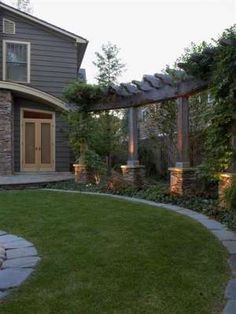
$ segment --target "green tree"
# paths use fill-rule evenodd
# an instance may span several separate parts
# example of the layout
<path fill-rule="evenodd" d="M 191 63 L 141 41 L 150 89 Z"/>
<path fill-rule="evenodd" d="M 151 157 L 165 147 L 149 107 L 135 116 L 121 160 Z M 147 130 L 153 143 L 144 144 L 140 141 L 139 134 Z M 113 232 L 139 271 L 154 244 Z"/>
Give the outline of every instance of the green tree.
<path fill-rule="evenodd" d="M 147 106 L 146 117 L 141 124 L 141 131 L 148 135 L 150 140 L 153 140 L 153 143 L 163 151 L 166 157 L 165 162 L 165 169 L 169 166 L 173 166 L 175 162 L 177 154 L 177 107 L 175 101 L 167 101 L 165 102 Z M 211 110 L 212 105 L 208 100 L 208 92 L 201 92 L 203 93 L 189 97 L 189 130 L 190 150 L 189 152 L 191 165 L 196 166 L 200 164 L 203 161 L 206 150 L 205 143 L 206 134 L 209 123 L 206 123 L 206 115 L 209 110 Z"/>
<path fill-rule="evenodd" d="M 236 80 L 235 76 L 236 66 L 236 24 L 232 27 L 225 30 L 218 40 L 215 40 L 213 44 L 209 44 L 203 43 L 198 46 L 194 45 L 182 58 L 182 62 L 178 63 L 180 67 L 185 70 L 187 74 L 198 78 L 208 80 L 211 94 L 213 100 L 211 105 L 205 113 L 205 119 L 207 127 L 205 139 L 206 147 L 205 161 L 202 167 L 203 172 L 211 176 L 221 171 L 226 171 L 230 170 L 235 171 L 236 167 L 236 104 Z"/>
<path fill-rule="evenodd" d="M 29 0 L 17 0 L 16 6 L 18 9 L 27 13 L 32 13 L 32 8 L 31 1 Z"/>
<path fill-rule="evenodd" d="M 96 79 L 99 85 L 106 87 L 110 86 L 109 85 L 117 83 L 118 78 L 124 70 L 125 66 L 121 61 L 119 55 L 120 49 L 116 45 L 109 43 L 102 45 L 102 52 L 95 52 L 96 60 L 92 63 L 98 68 L 98 73 Z M 103 154 L 105 154 L 107 166 L 107 174 L 110 175 L 111 171 L 111 159 L 112 153 L 117 145 L 117 135 L 120 128 L 119 123 L 114 123 L 114 121 L 120 121 L 120 119 L 114 117 L 114 115 L 117 115 L 117 112 L 111 111 L 106 111 L 99 114 L 99 126 L 100 124 L 99 141 L 103 150 Z"/>
<path fill-rule="evenodd" d="M 107 44 L 103 44 L 101 50 L 103 51 L 99 52 L 95 52 L 96 60 L 92 63 L 97 67 L 98 71 L 96 78 L 97 81 L 99 85 L 102 85 L 106 87 L 112 84 L 118 83 L 117 82 L 117 80 L 124 70 L 125 66 L 126 65 L 121 62 L 121 60 L 118 55 L 119 55 L 120 49 L 115 45 L 109 42 Z"/>

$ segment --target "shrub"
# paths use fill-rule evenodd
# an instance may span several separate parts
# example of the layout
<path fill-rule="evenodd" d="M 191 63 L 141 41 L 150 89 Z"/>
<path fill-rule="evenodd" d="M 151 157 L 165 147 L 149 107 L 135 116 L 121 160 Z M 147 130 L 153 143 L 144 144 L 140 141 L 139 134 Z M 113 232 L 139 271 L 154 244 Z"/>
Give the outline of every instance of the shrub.
<path fill-rule="evenodd" d="M 107 190 L 113 193 L 118 194 L 122 193 L 122 191 L 127 191 L 132 188 L 131 184 L 124 180 L 122 176 L 119 176 L 118 174 L 113 176 L 108 180 L 107 185 Z"/>
<path fill-rule="evenodd" d="M 87 150 L 85 153 L 85 162 L 87 169 L 88 172 L 94 180 L 96 184 L 99 184 L 101 180 L 101 176 L 105 173 L 106 167 L 105 169 L 105 165 L 102 161 L 99 155 L 95 152 L 91 150 Z"/>
<path fill-rule="evenodd" d="M 236 212 L 236 183 L 234 183 L 230 188 L 226 189 L 224 197 L 225 197 L 225 200 L 230 209 L 231 210 Z"/>

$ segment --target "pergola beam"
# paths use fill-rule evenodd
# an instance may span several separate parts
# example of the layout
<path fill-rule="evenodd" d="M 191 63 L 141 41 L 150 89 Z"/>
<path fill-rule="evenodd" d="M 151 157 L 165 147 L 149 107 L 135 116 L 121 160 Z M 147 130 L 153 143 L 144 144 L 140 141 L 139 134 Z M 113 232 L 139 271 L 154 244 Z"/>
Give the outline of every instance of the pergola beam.
<path fill-rule="evenodd" d="M 112 86 L 109 89 L 103 103 L 94 104 L 90 106 L 88 110 L 92 111 L 111 110 L 124 108 L 137 107 L 145 105 L 159 102 L 163 102 L 169 100 L 174 100 L 180 97 L 188 97 L 208 87 L 208 83 L 204 81 L 192 79 L 189 79 L 178 82 L 172 82 L 171 84 L 170 77 L 168 80 L 166 75 L 159 74 L 159 77 L 156 73 L 155 76 L 144 76 L 144 80 L 141 82 L 134 81 L 130 84 L 124 84 Z"/>

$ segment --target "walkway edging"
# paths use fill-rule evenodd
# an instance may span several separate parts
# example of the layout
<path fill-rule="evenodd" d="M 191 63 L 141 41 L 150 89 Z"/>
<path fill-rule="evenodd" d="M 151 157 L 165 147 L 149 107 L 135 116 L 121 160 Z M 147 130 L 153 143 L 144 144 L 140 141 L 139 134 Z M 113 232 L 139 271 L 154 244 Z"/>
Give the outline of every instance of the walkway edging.
<path fill-rule="evenodd" d="M 206 228 L 220 241 L 229 253 L 229 259 L 228 261 L 230 266 L 232 277 L 229 281 L 227 285 L 225 290 L 225 294 L 226 304 L 223 311 L 223 314 L 236 314 L 236 233 L 230 230 L 222 224 L 210 218 L 203 214 L 178 206 L 169 204 L 159 203 L 152 201 L 136 198 L 124 196 L 105 193 L 91 192 L 86 192 L 69 190 L 53 189 L 43 189 L 43 190 L 55 192 L 80 193 L 79 194 L 99 196 L 104 196 L 116 199 L 124 200 L 129 201 L 136 203 L 148 205 L 169 210 L 185 216 L 187 216 L 202 224 Z"/>
<path fill-rule="evenodd" d="M 28 241 L 21 237 L 8 233 L 4 231 L 0 231 L 0 246 L 4 255 L 2 259 L 3 261 L 0 265 L 0 300 L 6 297 L 9 293 L 11 289 L 19 287 L 31 274 L 36 266 L 40 260 L 36 249 L 32 243 Z"/>

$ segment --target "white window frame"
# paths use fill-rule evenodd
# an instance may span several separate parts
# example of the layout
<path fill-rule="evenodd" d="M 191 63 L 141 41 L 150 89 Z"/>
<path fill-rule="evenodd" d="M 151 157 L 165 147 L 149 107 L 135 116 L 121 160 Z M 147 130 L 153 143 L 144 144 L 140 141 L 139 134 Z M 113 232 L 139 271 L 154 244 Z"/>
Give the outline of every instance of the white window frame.
<path fill-rule="evenodd" d="M 30 83 L 31 81 L 30 73 L 31 71 L 31 43 L 29 42 L 20 41 L 8 40 L 3 40 L 3 77 L 3 81 L 10 81 L 18 83 Z M 27 46 L 27 79 L 26 81 L 22 81 L 8 80 L 6 78 L 6 51 L 7 45 L 8 43 L 19 44 L 23 44 Z"/>
<path fill-rule="evenodd" d="M 16 34 L 16 27 L 15 22 L 9 19 L 5 18 L 3 18 L 3 26 L 2 24 L 3 33 L 6 34 L 11 35 Z M 5 22 L 7 21 L 11 23 L 13 23 L 14 27 L 14 29 L 13 33 L 6 33 L 5 26 Z"/>

